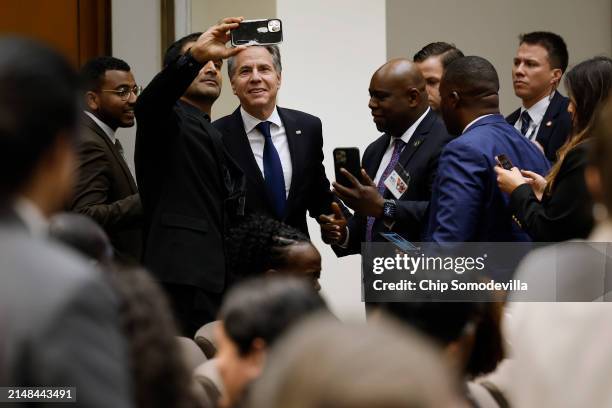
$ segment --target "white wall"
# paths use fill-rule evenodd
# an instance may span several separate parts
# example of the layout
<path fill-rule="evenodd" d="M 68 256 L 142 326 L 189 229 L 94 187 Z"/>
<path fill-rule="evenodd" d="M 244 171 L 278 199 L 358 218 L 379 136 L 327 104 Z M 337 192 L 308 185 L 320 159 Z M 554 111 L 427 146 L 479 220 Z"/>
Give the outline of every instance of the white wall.
<path fill-rule="evenodd" d="M 520 105 L 520 100 L 514 96 L 511 78 L 512 60 L 518 46 L 518 34 L 532 31 L 550 31 L 560 34 L 566 41 L 570 56 L 570 66 L 592 56 L 602 54 L 609 56 L 612 51 L 612 1 L 608 0 L 461 0 L 435 0 L 423 1 L 387 0 L 388 57 L 406 56 L 410 58 L 425 44 L 435 41 L 453 42 L 467 55 L 478 55 L 486 58 L 496 67 L 500 80 L 500 103 L 502 112 L 507 114 Z"/>
<path fill-rule="evenodd" d="M 125 60 L 130 66 L 138 84 L 145 87 L 161 68 L 161 29 L 160 6 L 159 0 L 112 0 L 111 8 L 112 12 L 112 50 L 113 56 Z M 116 135 L 121 140 L 128 164 L 134 174 L 133 159 L 136 126 L 129 128 L 119 128 Z"/>
<path fill-rule="evenodd" d="M 298 0 L 277 0 L 277 17 L 283 21 L 284 41 L 281 46 L 283 74 L 279 105 L 305 111 L 320 117 L 323 123 L 325 163 L 328 179 L 334 180 L 332 149 L 339 146 L 358 146 L 361 151 L 379 135 L 372 121 L 368 107 L 368 88 L 371 75 L 386 59 L 385 0 L 311 0 L 307 2 Z M 338 259 L 328 246 L 321 242 L 318 224 L 309 218 L 309 227 L 313 241 L 323 255 L 323 270 L 322 279 L 323 293 L 338 316 L 342 318 L 364 318 L 364 309 L 361 300 L 360 256 L 354 256 Z"/>

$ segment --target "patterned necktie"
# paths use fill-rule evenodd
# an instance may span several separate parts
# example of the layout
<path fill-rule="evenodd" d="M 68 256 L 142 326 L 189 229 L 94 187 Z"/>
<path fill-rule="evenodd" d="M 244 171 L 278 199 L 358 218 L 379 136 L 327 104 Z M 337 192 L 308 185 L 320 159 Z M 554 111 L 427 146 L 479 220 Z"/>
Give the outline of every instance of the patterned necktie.
<path fill-rule="evenodd" d="M 281 220 L 285 216 L 286 195 L 283 169 L 279 155 L 271 139 L 270 126 L 271 122 L 265 121 L 259 123 L 256 127 L 264 137 L 265 141 L 263 155 L 264 177 L 267 188 L 277 215 Z"/>
<path fill-rule="evenodd" d="M 521 133 L 525 136 L 527 136 L 527 132 L 531 124 L 531 118 L 527 110 L 526 110 L 521 113 Z"/>
<path fill-rule="evenodd" d="M 399 158 L 405 144 L 406 143 L 402 140 L 397 137 L 394 141 L 394 146 L 393 151 L 390 162 L 388 164 L 380 178 L 377 185 L 378 191 L 381 195 L 384 195 L 386 188 L 384 182 L 391 173 L 395 167 L 399 160 Z M 372 231 L 375 220 L 375 217 L 367 217 L 366 236 L 366 242 L 372 242 Z"/>

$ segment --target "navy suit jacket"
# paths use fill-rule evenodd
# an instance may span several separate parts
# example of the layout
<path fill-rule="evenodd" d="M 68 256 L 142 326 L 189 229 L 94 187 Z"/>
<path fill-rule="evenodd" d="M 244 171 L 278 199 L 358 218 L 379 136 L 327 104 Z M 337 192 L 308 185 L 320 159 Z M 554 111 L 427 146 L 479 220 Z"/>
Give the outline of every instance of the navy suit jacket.
<path fill-rule="evenodd" d="M 556 154 L 559 149 L 566 141 L 570 135 L 572 127 L 571 117 L 567 111 L 569 100 L 558 92 L 556 90 L 546 111 L 536 136 L 536 140 L 544 149 L 546 157 L 552 162 L 556 161 Z M 519 118 L 521 110 L 520 108 L 505 118 L 513 126 Z"/>
<path fill-rule="evenodd" d="M 330 183 L 326 176 L 323 164 L 323 148 L 322 125 L 320 119 L 304 112 L 278 107 L 278 113 L 284 125 L 289 147 L 292 165 L 292 179 L 285 214 L 281 221 L 307 234 L 306 211 L 313 217 L 331 213 L 331 204 L 334 199 L 330 189 Z M 246 176 L 247 184 L 246 212 L 257 212 L 278 220 L 262 174 L 257 164 L 247 137 L 239 107 L 231 114 L 212 123 L 223 135 L 223 142 L 227 151 L 241 168 Z"/>
<path fill-rule="evenodd" d="M 530 241 L 529 237 L 512 218 L 512 214 L 508 204 L 510 198 L 499 190 L 495 170 L 495 155 L 504 154 L 519 168 L 533 171 L 539 174 L 546 174 L 549 169 L 548 161 L 537 147 L 512 126 L 506 122 L 503 116 L 496 114 L 481 118 L 473 124 L 459 137 L 447 144 L 440 157 L 438 171 L 431 202 L 429 224 L 426 237 L 428 241 L 443 242 L 466 242 L 470 241 L 489 242 L 501 242 Z"/>
<path fill-rule="evenodd" d="M 427 212 L 432 192 L 432 186 L 438 166 L 438 159 L 443 148 L 453 137 L 447 133 L 444 123 L 436 113 L 431 109 L 416 129 L 400 156 L 399 161 L 410 176 L 410 180 L 407 191 L 397 200 L 397 211 L 394 223 L 391 230 L 387 227 L 382 219 L 377 219 L 373 226 L 371 239 L 375 242 L 387 242 L 379 232 L 397 232 L 410 241 L 420 242 L 427 222 Z M 386 134 L 381 136 L 366 148 L 362 161 L 362 166 L 373 181 L 390 142 L 391 135 Z M 332 246 L 338 256 L 361 253 L 361 244 L 365 239 L 367 223 L 367 217 L 356 215 L 349 220 L 349 241 L 346 250 L 337 246 Z M 387 199 L 395 199 L 387 189 L 383 196 Z"/>

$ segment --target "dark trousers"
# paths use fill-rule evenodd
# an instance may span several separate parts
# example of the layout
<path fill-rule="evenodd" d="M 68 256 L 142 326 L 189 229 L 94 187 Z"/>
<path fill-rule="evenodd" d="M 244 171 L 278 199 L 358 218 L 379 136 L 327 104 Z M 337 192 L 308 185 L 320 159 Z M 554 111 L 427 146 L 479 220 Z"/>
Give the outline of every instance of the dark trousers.
<path fill-rule="evenodd" d="M 178 328 L 181 335 L 186 337 L 193 338 L 197 330 L 205 324 L 216 320 L 218 311 L 221 304 L 223 293 L 212 293 L 196 287 L 186 285 L 162 283 L 162 286 L 169 299 Z"/>

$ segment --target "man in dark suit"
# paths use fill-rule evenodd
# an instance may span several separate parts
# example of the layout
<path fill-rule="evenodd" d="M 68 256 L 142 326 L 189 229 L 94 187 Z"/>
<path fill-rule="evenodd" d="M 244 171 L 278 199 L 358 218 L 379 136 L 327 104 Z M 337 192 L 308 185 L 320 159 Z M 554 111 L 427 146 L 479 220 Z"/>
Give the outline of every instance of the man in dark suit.
<path fill-rule="evenodd" d="M 374 73 L 369 87 L 370 99 L 369 104 L 377 129 L 385 133 L 367 147 L 362 160 L 362 181 L 356 179 L 347 172 L 343 173 L 352 181 L 352 185 L 344 186 L 334 182 L 334 191 L 356 214 L 349 220 L 346 228 L 344 218 L 336 209 L 334 216 L 321 216 L 322 235 L 326 241 L 335 244 L 334 249 L 339 256 L 360 253 L 362 242 L 386 241 L 379 233 L 393 231 L 412 241 L 421 241 L 431 194 L 431 188 L 437 169 L 438 157 L 442 149 L 451 138 L 438 115 L 429 107 L 424 78 L 415 64 L 405 59 L 395 59 L 386 63 Z M 402 167 L 406 175 L 401 175 L 407 188 L 399 190 L 387 187 L 385 183 L 398 166 Z"/>
<path fill-rule="evenodd" d="M 121 60 L 111 57 L 100 57 L 88 61 L 81 70 L 81 76 L 86 92 L 85 96 L 86 110 L 82 118 L 81 137 L 78 144 L 79 161 L 78 178 L 71 206 L 73 211 L 90 216 L 103 227 L 108 235 L 115 250 L 115 259 L 122 262 L 135 263 L 140 262 L 142 241 L 142 208 L 136 184 L 123 155 L 123 149 L 114 132 L 120 127 L 130 127 L 134 125 L 134 108 L 140 89 L 136 84 L 128 64 Z"/>
<path fill-rule="evenodd" d="M 439 165 L 431 202 L 429 222 L 426 239 L 437 242 L 457 242 L 480 241 L 500 242 L 529 241 L 528 237 L 512 219 L 508 204 L 509 198 L 499 190 L 494 169 L 497 155 L 505 154 L 515 166 L 544 174 L 548 171 L 549 163 L 538 148 L 509 124 L 499 113 L 499 80 L 494 67 L 486 60 L 480 57 L 471 56 L 458 59 L 448 66 L 440 85 L 441 103 L 441 113 L 449 133 L 460 136 L 448 144 L 443 150 L 439 160 Z"/>
<path fill-rule="evenodd" d="M 426 82 L 426 88 L 428 95 L 429 105 L 434 111 L 438 111 L 440 103 L 439 85 L 445 69 L 450 63 L 456 59 L 464 56 L 463 52 L 457 48 L 454 44 L 450 44 L 445 42 L 434 42 L 428 44 L 421 49 L 413 56 L 413 60 L 421 72 Z"/>
<path fill-rule="evenodd" d="M 225 44 L 230 38 L 225 32 L 236 27 L 241 19 L 228 19 L 203 34 L 196 33 L 178 40 L 166 52 L 165 67 L 151 82 L 142 93 L 135 108 L 138 125 L 135 156 L 136 171 L 145 217 L 144 240 L 144 262 L 162 284 L 171 301 L 175 315 L 185 336 L 191 337 L 200 326 L 215 319 L 222 295 L 228 284 L 224 251 L 224 236 L 230 221 L 242 212 L 244 204 L 244 180 L 240 170 L 225 153 L 220 133 L 210 124 L 210 109 L 220 93 L 222 59 L 241 51 L 244 47 L 226 48 Z"/>
<path fill-rule="evenodd" d="M 78 398 L 78 406 L 97 407 L 132 407 L 132 395 L 127 361 L 127 345 L 119 329 L 118 301 L 109 284 L 100 271 L 74 252 L 47 238 L 49 216 L 62 209 L 71 194 L 76 156 L 73 146 L 77 138 L 78 108 L 78 82 L 76 74 L 65 59 L 53 51 L 31 41 L 7 38 L 0 40 L 0 181 L 0 323 L 1 330 L 0 377 L 2 386 L 17 386 L 74 387 L 70 402 Z"/>
<path fill-rule="evenodd" d="M 234 93 L 240 99 L 240 106 L 232 114 L 215 121 L 214 126 L 224 134 L 223 141 L 228 151 L 243 170 L 247 178 L 247 211 L 262 213 L 296 228 L 307 234 L 306 211 L 313 217 L 328 213 L 333 199 L 323 165 L 323 150 L 322 125 L 319 118 L 299 111 L 277 107 L 276 96 L 281 84 L 281 61 L 278 46 L 253 46 L 228 61 L 228 71 Z"/>
<path fill-rule="evenodd" d="M 515 94 L 522 100 L 522 106 L 505 119 L 530 140 L 534 141 L 543 151 L 548 159 L 552 162 L 556 161 L 556 153 L 569 137 L 571 130 L 571 118 L 567 110 L 569 100 L 556 90 L 568 64 L 568 52 L 565 42 L 559 35 L 548 32 L 534 32 L 520 35 L 520 44 L 513 64 L 512 75 Z"/>

